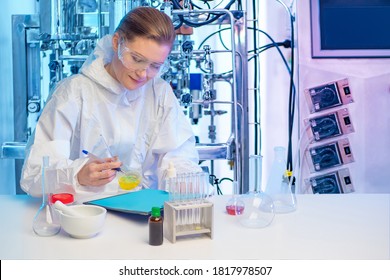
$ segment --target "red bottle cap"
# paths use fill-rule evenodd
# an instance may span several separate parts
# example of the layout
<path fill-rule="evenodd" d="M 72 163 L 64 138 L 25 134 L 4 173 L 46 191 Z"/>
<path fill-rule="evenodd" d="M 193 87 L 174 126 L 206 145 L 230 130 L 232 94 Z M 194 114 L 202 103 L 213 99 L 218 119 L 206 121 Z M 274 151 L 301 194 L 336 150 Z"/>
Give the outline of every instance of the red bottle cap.
<path fill-rule="evenodd" d="M 53 204 L 58 200 L 62 202 L 64 204 L 69 204 L 74 202 L 74 198 L 73 194 L 69 193 L 59 193 L 51 195 L 51 203 L 53 203 Z"/>

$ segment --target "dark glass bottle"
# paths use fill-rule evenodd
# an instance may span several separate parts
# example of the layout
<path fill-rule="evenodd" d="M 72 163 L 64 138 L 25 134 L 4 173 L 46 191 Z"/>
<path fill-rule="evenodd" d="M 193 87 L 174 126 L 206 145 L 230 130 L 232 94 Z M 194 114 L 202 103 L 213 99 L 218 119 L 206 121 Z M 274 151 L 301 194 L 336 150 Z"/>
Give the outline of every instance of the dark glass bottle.
<path fill-rule="evenodd" d="M 152 207 L 152 212 L 150 217 L 149 218 L 149 244 L 155 246 L 161 245 L 163 242 L 163 217 L 161 216 L 161 212 L 159 207 Z"/>

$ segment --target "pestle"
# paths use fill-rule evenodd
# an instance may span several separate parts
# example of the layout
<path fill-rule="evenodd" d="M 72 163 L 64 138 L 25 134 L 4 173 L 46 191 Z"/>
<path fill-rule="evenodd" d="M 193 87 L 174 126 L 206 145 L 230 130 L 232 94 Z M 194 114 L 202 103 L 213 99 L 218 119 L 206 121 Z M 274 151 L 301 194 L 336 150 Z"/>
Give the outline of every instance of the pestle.
<path fill-rule="evenodd" d="M 68 216 L 79 217 L 83 217 L 84 215 L 75 210 L 71 207 L 68 206 L 61 202 L 62 201 L 57 200 L 54 204 L 55 208 L 58 210 L 59 210 L 65 214 L 70 215 Z"/>

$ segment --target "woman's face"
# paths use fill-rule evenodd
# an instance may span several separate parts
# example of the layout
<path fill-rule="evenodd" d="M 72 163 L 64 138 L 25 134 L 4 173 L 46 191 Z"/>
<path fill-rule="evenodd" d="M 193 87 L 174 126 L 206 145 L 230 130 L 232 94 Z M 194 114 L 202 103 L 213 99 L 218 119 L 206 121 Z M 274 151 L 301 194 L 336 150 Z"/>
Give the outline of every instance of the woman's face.
<path fill-rule="evenodd" d="M 130 90 L 136 89 L 144 85 L 148 81 L 158 75 L 160 68 L 164 67 L 164 63 L 170 51 L 170 46 L 166 45 L 161 45 L 153 40 L 140 37 L 131 42 L 123 41 L 116 32 L 113 37 L 113 48 L 115 53 L 111 63 L 106 69 L 110 74 L 112 76 L 126 88 Z"/>

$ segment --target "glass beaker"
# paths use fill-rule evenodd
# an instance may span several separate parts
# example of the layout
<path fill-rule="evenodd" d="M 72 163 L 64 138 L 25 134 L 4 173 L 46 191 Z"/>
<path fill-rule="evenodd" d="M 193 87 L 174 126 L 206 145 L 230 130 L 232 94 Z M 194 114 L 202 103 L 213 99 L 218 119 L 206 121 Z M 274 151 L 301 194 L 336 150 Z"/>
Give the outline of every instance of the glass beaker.
<path fill-rule="evenodd" d="M 138 187 L 141 188 L 142 178 L 141 174 L 138 170 L 134 169 L 123 169 L 125 170 L 119 173 L 118 174 L 118 183 L 121 189 L 126 191 L 133 190 Z"/>
<path fill-rule="evenodd" d="M 41 178 L 42 194 L 42 203 L 39 209 L 34 218 L 33 223 L 33 229 L 36 234 L 40 236 L 51 236 L 56 235 L 60 231 L 61 227 L 54 214 L 54 210 L 52 205 L 50 201 L 50 194 L 48 182 L 46 176 L 46 170 L 49 165 L 49 157 L 44 155 L 42 162 L 42 174 Z"/>
<path fill-rule="evenodd" d="M 239 194 L 238 185 L 237 181 L 234 181 L 233 184 L 234 193 L 231 199 L 230 198 L 226 205 L 226 212 L 230 215 L 239 215 L 243 214 L 245 208 L 245 204 L 244 203 L 240 198 Z"/>
<path fill-rule="evenodd" d="M 267 184 L 265 189 L 265 193 L 269 195 L 272 199 L 274 204 L 275 213 L 287 213 L 292 212 L 296 210 L 296 201 L 295 194 L 291 190 L 288 177 L 286 175 L 286 171 L 287 165 L 285 160 L 286 152 L 284 147 L 278 146 L 274 148 L 274 157 L 270 172 L 268 177 Z"/>

